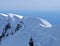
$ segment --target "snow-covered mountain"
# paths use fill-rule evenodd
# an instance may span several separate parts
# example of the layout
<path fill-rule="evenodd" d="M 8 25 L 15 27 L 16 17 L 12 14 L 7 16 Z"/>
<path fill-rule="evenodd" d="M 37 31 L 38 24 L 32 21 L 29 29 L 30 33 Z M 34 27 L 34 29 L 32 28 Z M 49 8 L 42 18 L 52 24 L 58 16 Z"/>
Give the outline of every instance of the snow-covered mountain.
<path fill-rule="evenodd" d="M 59 31 L 60 29 L 53 25 L 51 23 L 44 19 L 40 18 L 37 17 L 37 18 L 32 17 L 24 16 L 19 15 L 10 13 L 8 14 L 6 14 L 0 13 L 0 42 L 1 42 L 0 46 L 60 46 L 60 31 Z M 59 30 L 57 30 L 58 28 Z"/>

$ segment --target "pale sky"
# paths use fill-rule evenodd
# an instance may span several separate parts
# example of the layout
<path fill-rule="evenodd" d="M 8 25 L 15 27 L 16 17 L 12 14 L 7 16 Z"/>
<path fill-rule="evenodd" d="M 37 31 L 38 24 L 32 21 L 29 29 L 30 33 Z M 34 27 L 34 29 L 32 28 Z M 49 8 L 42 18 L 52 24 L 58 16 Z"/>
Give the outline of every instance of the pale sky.
<path fill-rule="evenodd" d="M 60 9 L 60 0 L 0 0 L 0 9 Z"/>

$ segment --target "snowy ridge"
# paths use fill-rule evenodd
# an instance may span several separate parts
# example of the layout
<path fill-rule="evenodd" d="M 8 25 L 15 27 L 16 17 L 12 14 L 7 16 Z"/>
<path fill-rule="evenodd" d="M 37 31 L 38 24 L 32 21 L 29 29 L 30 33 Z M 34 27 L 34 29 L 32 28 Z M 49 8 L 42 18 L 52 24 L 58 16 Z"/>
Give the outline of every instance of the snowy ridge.
<path fill-rule="evenodd" d="M 10 16 L 15 16 L 21 19 L 23 19 L 23 16 L 15 14 L 9 13 Z"/>
<path fill-rule="evenodd" d="M 8 37 L 11 34 L 12 35 L 14 34 L 14 32 L 18 31 L 20 27 L 21 28 L 23 23 L 21 20 L 23 19 L 23 16 L 19 16 L 15 14 L 10 13 L 7 15 L 6 14 L 0 13 L 0 27 L 1 27 L 1 33 L 0 33 L 0 43 L 4 37 Z M 15 18 L 14 18 L 15 15 Z M 18 20 L 19 17 L 19 20 Z M 15 20 L 15 19 L 17 19 Z M 17 20 L 17 21 L 16 21 Z"/>
<path fill-rule="evenodd" d="M 0 14 L 1 15 L 7 17 L 8 15 L 1 13 Z"/>
<path fill-rule="evenodd" d="M 10 46 L 8 45 L 13 46 L 59 46 L 60 44 L 59 40 L 60 42 L 60 36 L 59 38 L 60 35 L 58 35 L 60 32 L 57 30 L 59 28 L 56 29 L 51 23 L 46 20 L 41 18 L 37 18 L 25 17 L 20 15 L 14 14 L 11 13 L 7 14 L 0 13 L 0 42 L 1 42 L 0 46 Z M 57 34 L 57 33 L 58 33 L 58 34 Z"/>

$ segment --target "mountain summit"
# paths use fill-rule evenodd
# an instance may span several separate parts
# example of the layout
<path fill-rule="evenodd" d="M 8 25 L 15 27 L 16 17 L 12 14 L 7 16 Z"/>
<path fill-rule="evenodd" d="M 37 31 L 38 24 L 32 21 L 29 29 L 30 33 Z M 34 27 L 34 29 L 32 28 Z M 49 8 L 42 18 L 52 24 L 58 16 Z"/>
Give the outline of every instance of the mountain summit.
<path fill-rule="evenodd" d="M 59 46 L 57 42 L 60 40 L 58 36 L 60 36 L 60 35 L 59 35 L 55 33 L 59 31 L 55 31 L 56 29 L 51 23 L 44 19 L 40 18 L 36 18 L 24 16 L 19 15 L 10 13 L 8 14 L 6 14 L 0 13 L 0 44 L 1 42 L 0 46 L 10 46 L 8 45 L 12 46 Z M 55 45 L 55 44 L 56 44 L 57 45 Z"/>

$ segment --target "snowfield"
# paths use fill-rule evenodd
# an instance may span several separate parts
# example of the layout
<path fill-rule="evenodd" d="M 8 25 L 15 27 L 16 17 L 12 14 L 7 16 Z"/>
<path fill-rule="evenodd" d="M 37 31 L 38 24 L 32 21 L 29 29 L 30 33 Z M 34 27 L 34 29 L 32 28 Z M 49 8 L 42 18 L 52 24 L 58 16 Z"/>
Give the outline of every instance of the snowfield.
<path fill-rule="evenodd" d="M 28 17 L 15 14 L 9 13 L 10 14 L 6 14 L 0 13 L 0 46 L 60 46 L 60 28 L 57 27 L 60 27 L 60 26 L 52 25 L 51 23 L 44 19 L 40 18 Z"/>

